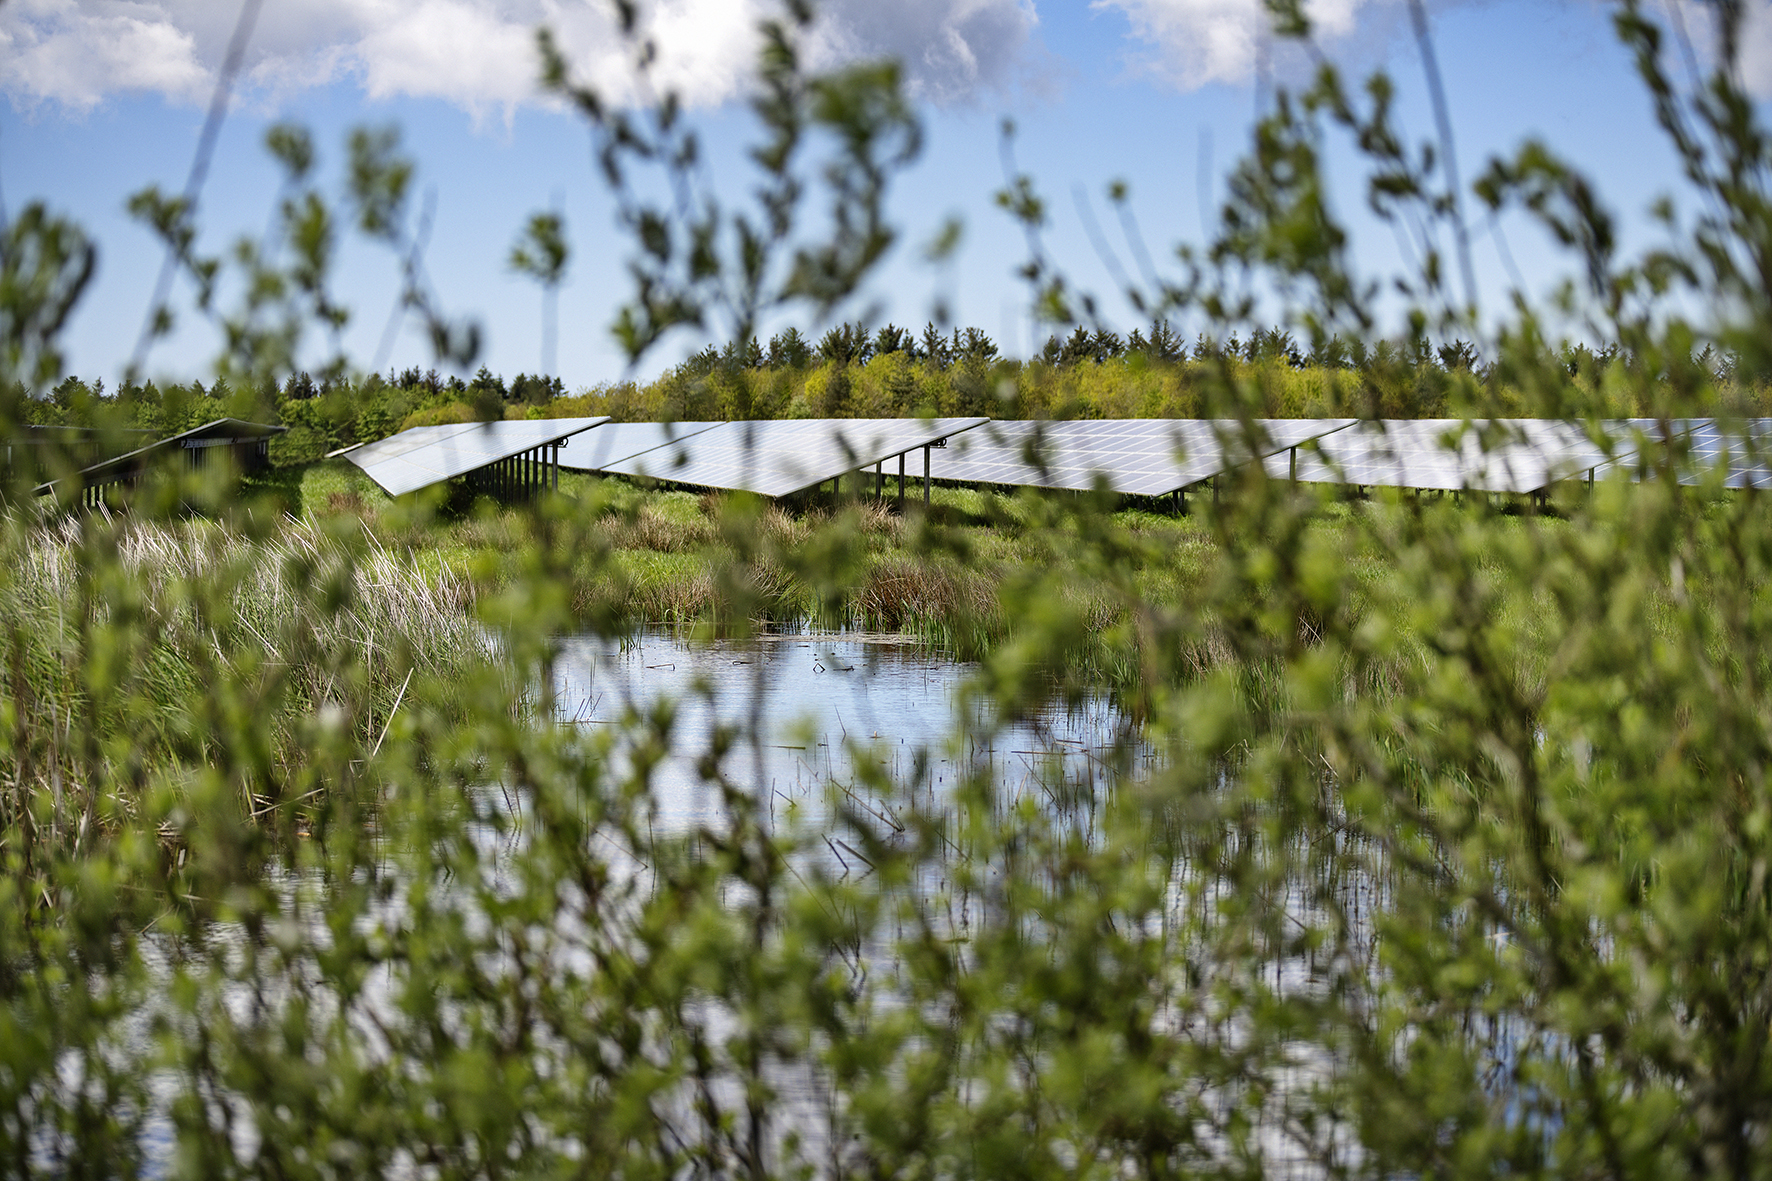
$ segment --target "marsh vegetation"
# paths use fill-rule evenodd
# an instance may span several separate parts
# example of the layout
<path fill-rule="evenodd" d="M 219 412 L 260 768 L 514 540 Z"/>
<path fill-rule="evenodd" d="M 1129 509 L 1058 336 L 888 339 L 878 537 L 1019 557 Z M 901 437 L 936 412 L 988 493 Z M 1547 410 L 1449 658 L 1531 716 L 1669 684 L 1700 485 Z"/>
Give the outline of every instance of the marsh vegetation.
<path fill-rule="evenodd" d="M 1681 443 L 1544 503 L 1329 496 L 1241 469 L 1184 519 L 1098 497 L 944 490 L 901 515 L 569 478 L 558 494 L 502 508 L 456 490 L 386 501 L 337 463 L 285 467 L 232 486 L 219 470 L 144 480 L 112 511 L 72 512 L 12 481 L 0 516 L 0 1155 L 17 1175 L 616 1177 L 1765 1176 L 1772 1133 L 1772 531 L 1763 493 L 1681 481 Z M 1326 64 L 1308 89 L 1278 96 L 1233 178 L 1209 252 L 1134 293 L 1157 319 L 1192 315 L 1211 341 L 1255 333 L 1261 275 L 1309 360 L 1368 412 L 1430 373 L 1450 412 L 1675 418 L 1753 405 L 1771 370 L 1769 153 L 1725 35 L 1718 65 L 1694 90 L 1664 71 L 1660 27 L 1627 1 L 1617 23 L 1686 169 L 1707 200 L 1658 252 L 1623 258 L 1607 215 L 1573 171 L 1540 144 L 1490 164 L 1470 192 L 1450 187 L 1437 144 L 1412 144 L 1392 122 L 1391 89 L 1350 87 Z M 686 325 L 741 342 L 671 388 L 720 398 L 781 376 L 747 365 L 761 319 L 789 309 L 832 320 L 893 243 L 889 179 L 916 153 L 916 112 L 888 63 L 809 73 L 798 55 L 810 14 L 791 3 L 765 31 L 755 217 L 711 201 L 652 204 L 636 169 L 697 190 L 693 119 L 605 102 L 542 40 L 544 80 L 584 118 L 632 234 L 635 295 L 616 325 L 634 357 Z M 198 307 L 227 341 L 214 383 L 277 397 L 296 379 L 303 332 L 332 316 L 326 208 L 297 130 L 269 143 L 286 181 L 240 307 Z M 1569 246 L 1575 305 L 1615 348 L 1572 368 L 1523 300 L 1483 333 L 1478 369 L 1458 346 L 1489 322 L 1448 286 L 1467 201 L 1540 217 Z M 9 429 L 40 414 L 62 380 L 60 328 L 92 271 L 84 237 L 38 205 L 5 227 L 0 416 Z M 857 632 L 911 638 L 945 687 L 913 743 L 889 727 L 827 725 L 802 744 L 841 744 L 791 785 L 769 771 L 794 744 L 771 686 L 856 672 Z M 1319 161 L 1330 136 L 1367 161 L 1374 212 L 1409 231 L 1420 267 L 1382 289 L 1356 273 Z M 348 199 L 341 224 L 410 257 L 412 167 L 382 133 L 350 143 Z M 1322 378 L 1277 356 L 1160 358 L 1143 371 L 1184 373 L 1194 413 L 1246 421 L 1272 411 L 1279 377 Z M 1002 204 L 1031 231 L 1027 275 L 1040 313 L 1073 336 L 1096 308 L 1037 249 L 1043 207 L 1032 177 L 1008 176 Z M 189 202 L 145 193 L 138 203 L 194 283 L 213 282 Z M 404 266 L 402 305 L 464 374 L 477 342 Z M 1061 405 L 1032 363 L 1013 377 L 1022 406 Z M 867 387 L 896 354 L 825 364 Z M 830 659 L 764 655 L 784 632 Z M 1058 355 L 1052 374 L 1093 375 L 1109 361 Z M 1269 5 L 1288 35 L 1309 36 L 1300 5 Z M 342 406 L 348 360 L 320 358 Z M 807 229 L 808 184 L 835 213 Z"/>

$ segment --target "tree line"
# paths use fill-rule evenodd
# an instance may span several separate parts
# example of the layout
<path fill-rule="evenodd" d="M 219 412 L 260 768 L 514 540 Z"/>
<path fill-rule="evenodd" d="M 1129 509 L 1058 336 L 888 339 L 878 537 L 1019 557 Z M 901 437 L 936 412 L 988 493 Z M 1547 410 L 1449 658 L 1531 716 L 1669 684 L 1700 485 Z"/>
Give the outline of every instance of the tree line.
<path fill-rule="evenodd" d="M 652 379 L 607 382 L 569 392 L 560 376 L 520 373 L 508 379 L 482 365 L 471 377 L 412 367 L 359 377 L 321 377 L 300 370 L 276 386 L 262 389 L 216 381 L 118 383 L 69 377 L 26 405 L 31 423 L 152 431 L 163 438 L 225 416 L 290 427 L 271 447 L 277 464 L 310 463 L 331 451 L 417 426 L 507 418 L 609 415 L 619 421 L 976 415 L 1004 418 L 1190 418 L 1207 413 L 1202 392 L 1222 365 L 1257 384 L 1264 413 L 1272 417 L 1378 416 L 1403 418 L 1459 415 L 1479 395 L 1525 408 L 1525 400 L 1464 340 L 1436 346 L 1380 341 L 1357 351 L 1334 342 L 1310 350 L 1281 327 L 1184 342 L 1167 321 L 1121 335 L 1100 326 L 1051 337 L 1034 359 L 1005 358 L 989 335 L 974 327 L 912 332 L 890 324 L 870 331 L 863 323 L 839 323 L 814 342 L 791 326 L 769 338 L 705 348 Z M 1572 385 L 1597 395 L 1609 367 L 1637 363 L 1616 345 L 1595 349 L 1578 343 L 1562 346 L 1562 362 Z M 1722 381 L 1732 380 L 1733 361 L 1709 348 L 1695 360 Z M 1772 406 L 1763 392 L 1743 390 L 1746 404 Z M 1643 408 L 1622 402 L 1613 409 L 1620 418 L 1637 415 Z"/>
<path fill-rule="evenodd" d="M 877 357 L 900 354 L 907 360 L 945 368 L 961 362 L 989 363 L 1001 357 L 998 345 L 980 328 L 955 326 L 945 333 L 930 321 L 920 334 L 890 323 L 871 331 L 864 322 L 844 322 L 831 327 L 815 342 L 791 325 L 764 341 L 754 337 L 704 347 L 682 362 L 682 370 L 697 377 L 723 369 L 803 369 L 823 364 L 865 365 Z M 1295 368 L 1352 368 L 1364 361 L 1364 349 L 1335 335 L 1314 346 L 1301 342 L 1285 327 L 1259 328 L 1215 338 L 1201 332 L 1190 345 L 1165 318 L 1122 335 L 1104 325 L 1075 325 L 1067 335 L 1050 335 L 1032 359 L 1048 365 L 1065 366 L 1134 357 L 1149 361 L 1180 362 L 1228 357 L 1250 362 L 1278 361 Z M 1410 363 L 1452 370 L 1477 370 L 1482 363 L 1476 346 L 1462 338 L 1437 345 L 1422 337 L 1403 346 L 1381 341 L 1379 348 Z"/>

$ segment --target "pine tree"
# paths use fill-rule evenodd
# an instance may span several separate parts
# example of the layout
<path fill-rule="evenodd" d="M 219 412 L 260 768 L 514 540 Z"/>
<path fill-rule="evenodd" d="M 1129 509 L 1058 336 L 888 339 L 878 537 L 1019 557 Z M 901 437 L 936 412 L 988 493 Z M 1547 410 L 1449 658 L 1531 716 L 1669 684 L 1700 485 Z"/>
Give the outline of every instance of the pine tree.
<path fill-rule="evenodd" d="M 922 336 L 922 353 L 929 363 L 938 368 L 946 368 L 951 361 L 952 355 L 945 337 L 932 323 L 928 322 Z"/>

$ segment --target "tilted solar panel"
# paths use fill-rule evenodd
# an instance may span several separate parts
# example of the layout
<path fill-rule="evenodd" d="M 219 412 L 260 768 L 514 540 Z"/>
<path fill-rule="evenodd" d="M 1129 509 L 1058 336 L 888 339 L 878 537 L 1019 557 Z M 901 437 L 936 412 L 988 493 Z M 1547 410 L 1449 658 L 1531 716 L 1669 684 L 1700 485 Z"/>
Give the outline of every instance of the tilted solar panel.
<path fill-rule="evenodd" d="M 583 471 L 603 471 L 610 465 L 667 447 L 673 448 L 670 461 L 674 463 L 677 455 L 684 454 L 681 442 L 721 424 L 721 422 L 697 422 L 653 423 L 607 423 L 595 429 L 576 436 L 563 445 L 560 457 L 561 467 Z"/>
<path fill-rule="evenodd" d="M 948 481 L 1083 490 L 1094 488 L 1099 480 L 1122 494 L 1158 496 L 1191 486 L 1258 455 L 1266 455 L 1351 424 L 1353 419 L 1309 420 L 1256 420 L 1253 440 L 1237 420 L 1116 419 L 1090 420 L 995 422 L 962 436 L 934 458 L 934 477 Z"/>
<path fill-rule="evenodd" d="M 886 459 L 932 445 L 989 421 L 983 417 L 936 419 L 841 419 L 732 422 L 715 426 L 672 446 L 606 465 L 604 471 L 713 488 L 751 491 L 771 497 L 787 496 Z M 907 467 L 907 475 L 922 475 L 916 464 Z"/>
<path fill-rule="evenodd" d="M 1722 478 L 1725 486 L 1731 488 L 1772 488 L 1772 419 L 1759 418 L 1734 420 L 1702 419 L 1691 420 L 1687 469 L 1680 474 L 1681 484 L 1694 485 L 1710 477 L 1716 469 L 1723 468 Z"/>
<path fill-rule="evenodd" d="M 417 427 L 382 440 L 351 449 L 343 454 L 390 494 L 396 496 L 450 479 L 559 441 L 607 422 L 607 417 L 502 421 Z"/>
<path fill-rule="evenodd" d="M 1582 476 L 1609 460 L 1606 452 L 1592 442 L 1582 424 L 1553 420 L 1509 419 L 1470 421 L 1456 419 L 1400 420 L 1370 420 L 1325 436 L 1297 453 L 1295 473 L 1285 469 L 1286 456 L 1275 456 L 1266 461 L 1270 475 L 1303 481 L 1434 490 L 1465 490 L 1522 493 L 1537 491 L 1560 479 Z"/>
<path fill-rule="evenodd" d="M 1634 479 L 1642 479 L 1668 445 L 1687 436 L 1697 420 L 1684 419 L 1664 420 L 1649 418 L 1603 420 L 1599 424 L 1602 432 L 1611 440 L 1613 448 L 1612 458 L 1595 466 L 1588 474 L 1593 479 L 1605 479 L 1620 471 L 1626 472 Z"/>

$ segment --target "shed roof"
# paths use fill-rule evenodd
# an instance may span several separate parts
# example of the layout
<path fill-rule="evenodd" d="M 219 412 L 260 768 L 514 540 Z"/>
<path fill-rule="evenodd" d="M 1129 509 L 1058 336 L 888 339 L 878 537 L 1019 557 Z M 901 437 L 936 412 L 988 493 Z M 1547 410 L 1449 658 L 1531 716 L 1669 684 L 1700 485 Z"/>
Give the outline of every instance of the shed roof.
<path fill-rule="evenodd" d="M 255 423 L 231 418 L 222 418 L 85 467 L 75 474 L 87 486 L 102 482 L 139 467 L 155 454 L 176 449 L 186 450 L 230 445 L 267 439 L 287 431 L 287 426 Z M 35 489 L 38 495 L 50 492 L 59 481 L 48 481 Z"/>

